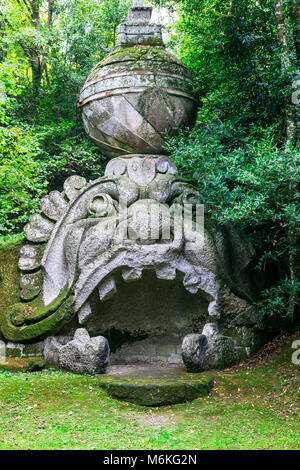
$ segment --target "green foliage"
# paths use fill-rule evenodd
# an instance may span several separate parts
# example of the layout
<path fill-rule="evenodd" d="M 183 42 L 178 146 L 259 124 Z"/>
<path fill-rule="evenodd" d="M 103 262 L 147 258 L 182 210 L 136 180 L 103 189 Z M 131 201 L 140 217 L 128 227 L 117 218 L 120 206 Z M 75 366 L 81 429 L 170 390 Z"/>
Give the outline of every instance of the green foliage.
<path fill-rule="evenodd" d="M 277 285 L 273 285 L 270 289 L 265 289 L 262 293 L 261 297 L 262 301 L 259 303 L 259 307 L 260 313 L 264 316 L 271 317 L 284 318 L 288 316 L 287 307 L 287 303 L 289 298 L 292 294 L 295 295 L 295 301 L 299 303 L 300 293 L 300 284 L 299 280 L 293 281 L 286 277 L 286 278 L 281 280 Z"/>
<path fill-rule="evenodd" d="M 74 174 L 79 174 L 89 179 L 97 178 L 103 174 L 102 164 L 103 158 L 95 147 L 82 134 L 71 136 L 74 124 L 62 122 L 60 124 L 49 126 L 20 126 L 0 128 L 0 235 L 20 232 L 31 214 L 39 211 L 39 201 L 43 195 L 53 189 L 62 190 L 65 179 Z"/>
<path fill-rule="evenodd" d="M 285 277 L 289 272 L 289 257 L 295 258 L 299 254 L 300 214 L 298 181 L 300 176 L 299 153 L 297 149 L 292 147 L 285 151 L 278 148 L 274 141 L 274 129 L 259 130 L 255 128 L 249 134 L 242 128 L 235 128 L 230 123 L 226 125 L 213 125 L 193 131 L 186 136 L 182 133 L 179 137 L 171 139 L 169 149 L 181 173 L 198 188 L 212 215 L 222 224 L 232 224 L 246 231 L 259 256 L 257 268 L 266 274 L 269 283 Z"/>
<path fill-rule="evenodd" d="M 13 127 L 9 129 L 0 128 L 0 234 L 6 234 L 15 230 L 20 231 L 22 226 L 27 220 L 28 216 L 38 210 L 38 202 L 37 198 L 46 192 L 47 183 L 35 157 L 40 154 L 40 150 L 38 142 L 35 136 L 28 131 Z"/>
<path fill-rule="evenodd" d="M 90 179 L 102 176 L 104 159 L 97 148 L 91 144 L 84 132 L 80 113 L 77 108 L 77 95 L 93 65 L 112 50 L 116 37 L 116 27 L 125 17 L 130 3 L 126 0 L 105 1 L 100 3 L 96 0 L 81 1 L 53 2 L 52 21 L 48 22 L 47 1 L 40 2 L 40 27 L 36 28 L 25 2 L 18 2 L 14 0 L 2 0 L 1 5 L 0 20 L 4 21 L 4 32 L 0 36 L 0 47 L 3 51 L 0 60 L 0 234 L 18 233 L 31 215 L 39 209 L 39 201 L 43 194 L 53 189 L 62 190 L 64 180 L 74 173 Z M 40 84 L 35 82 L 34 73 L 39 73 L 32 65 L 38 63 L 45 63 L 40 72 Z"/>
<path fill-rule="evenodd" d="M 173 46 L 178 50 L 182 59 L 193 73 L 195 85 L 203 105 L 198 119 L 202 122 L 210 122 L 214 120 L 225 122 L 229 120 L 237 125 L 247 127 L 253 123 L 265 126 L 280 123 L 277 139 L 282 139 L 285 131 L 284 126 L 285 97 L 291 94 L 291 78 L 281 70 L 280 50 L 276 32 L 273 0 L 263 0 L 259 2 L 252 0 L 232 0 L 228 1 L 214 0 L 177 0 L 179 19 L 172 37 Z M 288 31 L 291 38 L 292 27 Z M 291 71 L 295 73 L 296 64 Z"/>

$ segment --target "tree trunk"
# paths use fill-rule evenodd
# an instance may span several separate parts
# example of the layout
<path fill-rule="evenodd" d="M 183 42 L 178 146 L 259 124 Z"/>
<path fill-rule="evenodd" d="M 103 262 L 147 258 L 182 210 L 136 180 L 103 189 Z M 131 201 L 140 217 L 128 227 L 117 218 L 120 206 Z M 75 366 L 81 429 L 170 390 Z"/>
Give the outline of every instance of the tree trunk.
<path fill-rule="evenodd" d="M 48 10 L 47 21 L 47 25 L 48 29 L 50 29 L 52 25 L 53 8 L 54 0 L 48 0 Z"/>
<path fill-rule="evenodd" d="M 293 35 L 296 53 L 298 68 L 300 67 L 300 7 L 299 0 L 289 0 L 289 7 L 290 15 L 293 25 Z"/>
<path fill-rule="evenodd" d="M 288 45 L 287 34 L 286 19 L 282 0 L 274 0 L 275 16 L 278 42 L 282 49 L 281 56 L 281 63 L 282 71 L 285 75 L 289 76 L 289 69 L 291 65 Z M 293 251 L 295 246 L 295 229 L 293 223 L 289 221 L 287 229 L 287 233 L 289 248 L 289 276 L 292 286 L 287 308 L 287 314 L 293 319 L 294 312 L 296 304 L 296 294 L 295 287 L 297 279 L 296 268 L 296 263 L 295 256 Z M 291 98 L 293 97 L 289 96 L 286 99 L 286 144 L 294 143 L 296 138 L 296 110 Z M 289 189 L 292 202 L 294 195 L 294 187 L 293 183 L 289 183 Z M 297 13 L 299 10 L 294 9 L 295 0 L 290 0 L 290 4 L 293 4 L 293 14 Z M 292 86 L 293 78 L 290 77 Z"/>
<path fill-rule="evenodd" d="M 286 22 L 282 0 L 274 0 L 275 18 L 276 23 L 277 33 L 278 42 L 282 50 L 281 55 L 281 63 L 282 71 L 286 76 L 291 65 L 290 60 L 287 37 Z M 295 112 L 295 108 L 291 100 L 292 90 L 291 95 L 286 98 L 286 103 L 285 107 L 286 115 L 286 130 L 287 144 L 294 142 L 296 135 Z M 293 80 L 291 79 L 291 85 Z"/>
<path fill-rule="evenodd" d="M 6 36 L 6 32 L 5 23 L 4 19 L 0 17 L 0 37 L 4 37 Z M 4 49 L 3 48 L 0 52 L 0 62 L 5 61 L 7 55 L 7 51 Z M 1 0 L 0 1 L 0 11 L 1 9 Z"/>
<path fill-rule="evenodd" d="M 38 97 L 40 90 L 42 78 L 43 71 L 41 55 L 41 48 L 37 45 L 31 48 L 31 53 L 29 59 L 32 71 L 32 85 L 34 98 Z M 41 30 L 40 29 L 40 0 L 31 0 L 30 4 L 31 12 L 31 20 L 32 24 L 37 31 Z"/>

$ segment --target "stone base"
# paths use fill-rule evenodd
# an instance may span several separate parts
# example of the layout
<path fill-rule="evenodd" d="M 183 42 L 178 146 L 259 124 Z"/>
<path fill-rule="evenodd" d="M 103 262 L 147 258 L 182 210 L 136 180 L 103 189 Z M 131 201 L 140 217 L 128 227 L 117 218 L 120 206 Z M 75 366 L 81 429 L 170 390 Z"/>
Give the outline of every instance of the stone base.
<path fill-rule="evenodd" d="M 99 377 L 99 386 L 105 390 L 111 396 L 118 399 L 144 406 L 160 406 L 187 402 L 203 396 L 207 396 L 213 387 L 214 382 L 211 374 L 188 374 L 183 367 L 156 367 L 145 365 L 147 366 L 114 366 L 109 368 L 106 375 Z"/>
<path fill-rule="evenodd" d="M 19 372 L 36 372 L 41 370 L 45 368 L 45 360 L 41 357 L 31 357 L 29 358 L 6 358 L 4 362 L 0 362 L 0 371 Z"/>

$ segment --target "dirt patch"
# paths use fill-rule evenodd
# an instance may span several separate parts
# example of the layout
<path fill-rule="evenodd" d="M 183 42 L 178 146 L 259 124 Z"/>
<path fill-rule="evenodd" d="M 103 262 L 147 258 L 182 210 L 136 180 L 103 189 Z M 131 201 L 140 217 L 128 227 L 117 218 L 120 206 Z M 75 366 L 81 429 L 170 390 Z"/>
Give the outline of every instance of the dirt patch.
<path fill-rule="evenodd" d="M 265 345 L 254 355 L 248 359 L 241 363 L 234 366 L 229 369 L 230 371 L 235 370 L 242 368 L 251 369 L 271 361 L 275 354 L 281 351 L 284 346 L 292 342 L 299 337 L 300 331 L 295 332 L 291 334 L 292 333 L 281 332 L 273 341 L 269 342 Z"/>
<path fill-rule="evenodd" d="M 157 430 L 159 430 L 163 427 L 175 425 L 175 422 L 172 423 L 169 418 L 169 417 L 163 415 L 159 415 L 150 413 L 145 414 L 141 415 L 135 415 L 134 420 L 140 424 L 149 426 Z"/>

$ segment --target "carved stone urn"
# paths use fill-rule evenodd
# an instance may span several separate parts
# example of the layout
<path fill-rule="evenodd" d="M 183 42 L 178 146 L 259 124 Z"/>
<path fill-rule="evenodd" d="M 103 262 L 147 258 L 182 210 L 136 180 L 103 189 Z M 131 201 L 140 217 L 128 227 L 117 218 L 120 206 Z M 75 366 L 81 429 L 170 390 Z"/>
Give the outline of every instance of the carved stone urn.
<path fill-rule="evenodd" d="M 94 67 L 80 93 L 80 106 L 86 131 L 104 154 L 112 157 L 134 153 L 159 154 L 164 153 L 165 136 L 175 134 L 179 128 L 184 126 L 193 127 L 196 117 L 198 101 L 193 91 L 191 74 L 183 64 L 172 54 L 166 51 L 162 39 L 161 26 L 149 23 L 152 8 L 136 6 L 130 10 L 128 22 L 119 26 L 118 46 L 114 52 Z"/>
<path fill-rule="evenodd" d="M 93 69 L 80 94 L 80 106 L 86 131 L 107 156 L 114 157 L 107 165 L 104 177 L 88 182 L 81 176 L 72 176 L 67 179 L 61 192 L 54 191 L 41 200 L 41 213 L 34 215 L 24 229 L 26 240 L 20 254 L 20 302 L 11 306 L 0 315 L 0 328 L 7 342 L 41 344 L 47 361 L 67 367 L 66 357 L 70 359 L 70 370 L 102 370 L 107 363 L 107 338 L 111 351 L 111 363 L 118 364 L 156 363 L 164 364 L 186 364 L 188 370 L 196 371 L 227 366 L 253 353 L 261 344 L 261 324 L 252 302 L 254 293 L 249 274 L 253 253 L 241 235 L 228 227 L 221 227 L 206 214 L 201 195 L 178 175 L 176 166 L 164 152 L 165 134 L 174 135 L 181 126 L 193 126 L 196 118 L 197 102 L 191 83 L 191 76 L 183 64 L 164 49 L 160 26 L 150 23 L 152 8 L 135 1 L 127 22 L 119 27 L 118 49 Z M 100 347 L 104 362 L 90 365 L 89 348 L 93 348 L 93 357 L 99 358 Z M 79 356 L 80 368 L 72 356 L 73 351 Z"/>

